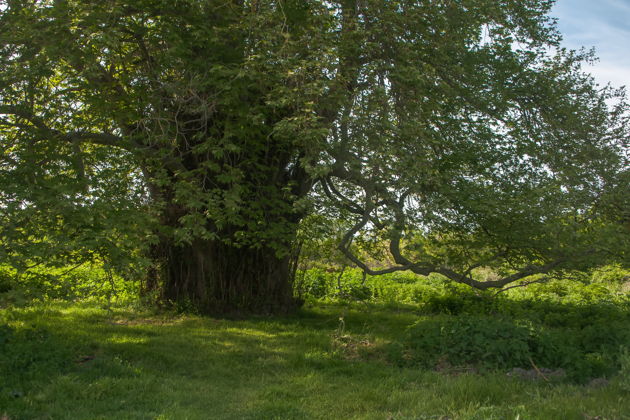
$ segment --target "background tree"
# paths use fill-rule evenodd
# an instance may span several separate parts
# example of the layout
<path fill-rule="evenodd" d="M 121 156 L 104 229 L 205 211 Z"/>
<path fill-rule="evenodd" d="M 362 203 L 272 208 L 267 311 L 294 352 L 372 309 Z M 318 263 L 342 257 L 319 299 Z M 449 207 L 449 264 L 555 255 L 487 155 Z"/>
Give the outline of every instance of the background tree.
<path fill-rule="evenodd" d="M 597 86 L 579 67 L 591 54 L 560 49 L 559 36 L 547 15 L 552 1 L 445 0 L 433 1 L 180 0 L 92 1 L 58 0 L 7 0 L 0 18 L 0 115 L 3 242 L 34 244 L 49 233 L 33 231 L 43 218 L 76 227 L 63 237 L 89 237 L 93 229 L 118 230 L 124 242 L 143 241 L 154 266 L 147 276 L 146 288 L 159 290 L 164 300 L 190 302 L 202 311 L 289 311 L 295 304 L 291 287 L 298 222 L 307 214 L 341 209 L 350 227 L 339 246 L 347 258 L 371 274 L 405 269 L 424 274 L 435 272 L 478 288 L 500 287 L 531 275 L 627 257 L 628 236 L 619 222 L 629 211 L 623 179 L 627 167 L 628 113 L 623 92 Z M 389 239 L 395 266 L 374 270 L 357 258 L 348 246 L 353 237 L 370 233 Z M 505 277 L 491 282 L 474 282 L 469 271 L 479 265 L 505 267 Z M 102 213 L 104 225 L 91 220 Z"/>

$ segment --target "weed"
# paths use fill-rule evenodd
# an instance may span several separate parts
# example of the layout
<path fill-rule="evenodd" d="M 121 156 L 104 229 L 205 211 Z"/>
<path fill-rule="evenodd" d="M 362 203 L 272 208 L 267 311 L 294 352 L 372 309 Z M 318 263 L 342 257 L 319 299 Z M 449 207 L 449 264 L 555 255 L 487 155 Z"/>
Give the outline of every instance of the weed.
<path fill-rule="evenodd" d="M 619 361 L 620 367 L 618 375 L 619 377 L 619 384 L 622 389 L 630 393 L 630 351 L 627 347 L 623 346 L 620 349 Z"/>

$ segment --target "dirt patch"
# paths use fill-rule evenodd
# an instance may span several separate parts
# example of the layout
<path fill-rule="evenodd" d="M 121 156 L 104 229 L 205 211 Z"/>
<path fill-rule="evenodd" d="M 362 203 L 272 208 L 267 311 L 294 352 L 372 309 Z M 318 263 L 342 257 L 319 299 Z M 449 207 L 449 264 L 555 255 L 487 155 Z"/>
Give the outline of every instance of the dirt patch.
<path fill-rule="evenodd" d="M 566 373 L 564 369 L 557 369 L 537 368 L 531 369 L 515 368 L 510 370 L 507 374 L 507 376 L 515 377 L 520 379 L 529 380 L 543 380 L 547 381 L 552 380 L 560 380 L 566 377 Z"/>
<path fill-rule="evenodd" d="M 127 326 L 146 325 L 156 325 L 160 326 L 165 325 L 172 325 L 182 321 L 182 318 L 138 318 L 136 319 L 118 319 L 110 321 L 110 324 L 115 325 Z"/>
<path fill-rule="evenodd" d="M 479 373 L 478 369 L 472 366 L 452 366 L 446 357 L 442 357 L 437 363 L 433 370 L 439 373 L 451 376 L 458 376 L 466 374 L 475 374 Z"/>
<path fill-rule="evenodd" d="M 364 360 L 385 360 L 385 356 L 379 346 L 374 343 L 374 341 L 364 336 L 355 336 L 346 334 L 342 335 L 333 334 L 331 342 L 331 345 L 333 352 L 340 354 L 343 359 L 355 361 Z"/>

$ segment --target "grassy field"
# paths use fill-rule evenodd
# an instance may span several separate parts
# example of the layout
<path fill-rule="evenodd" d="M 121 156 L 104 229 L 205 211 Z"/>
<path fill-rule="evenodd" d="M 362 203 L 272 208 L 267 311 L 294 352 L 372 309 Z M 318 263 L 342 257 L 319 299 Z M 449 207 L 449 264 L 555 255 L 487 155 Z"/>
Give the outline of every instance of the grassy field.
<path fill-rule="evenodd" d="M 0 406 L 9 419 L 205 419 L 209 418 L 258 419 L 359 419 L 630 419 L 630 395 L 614 380 L 600 387 L 514 378 L 502 372 L 475 373 L 399 367 L 387 360 L 387 345 L 403 334 L 405 327 L 419 318 L 412 310 L 384 308 L 377 305 L 352 307 L 326 304 L 306 308 L 297 317 L 244 320 L 209 319 L 191 316 L 155 316 L 122 310 L 108 311 L 89 305 L 53 304 L 3 312 L 2 318 L 14 331 L 3 349 Z M 339 316 L 345 324 L 341 332 Z"/>
<path fill-rule="evenodd" d="M 630 324 L 629 303 L 622 285 L 578 284 L 565 289 L 566 283 L 536 286 L 525 291 L 517 289 L 488 302 L 471 293 L 442 289 L 434 281 L 433 294 L 411 293 L 419 301 L 405 304 L 379 301 L 372 292 L 368 300 L 335 299 L 332 289 L 307 303 L 296 316 L 220 319 L 173 313 L 159 313 L 121 305 L 108 307 L 96 302 L 39 302 L 0 310 L 0 418 L 5 419 L 504 419 L 630 419 L 630 341 L 625 331 Z M 575 354 L 575 358 L 557 359 L 567 374 L 557 379 L 544 372 L 535 337 L 558 342 L 572 341 L 568 353 L 558 344 L 542 353 Z M 541 372 L 528 379 L 513 374 L 513 365 L 535 372 L 534 363 Z M 399 288 L 420 286 L 405 279 Z M 520 336 L 524 324 L 529 325 L 528 335 Z"/>

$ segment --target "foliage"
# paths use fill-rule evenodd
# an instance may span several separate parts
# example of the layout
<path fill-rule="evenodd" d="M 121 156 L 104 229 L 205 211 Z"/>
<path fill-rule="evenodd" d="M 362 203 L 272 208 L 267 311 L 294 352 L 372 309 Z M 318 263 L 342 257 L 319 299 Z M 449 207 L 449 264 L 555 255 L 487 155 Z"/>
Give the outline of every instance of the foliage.
<path fill-rule="evenodd" d="M 0 284 L 5 285 L 4 289 L 0 289 L 0 307 L 15 306 L 27 306 L 37 302 L 61 300 L 74 302 L 89 301 L 109 305 L 135 302 L 138 298 L 138 281 L 127 279 L 108 270 L 102 265 L 88 264 L 70 267 L 51 267 L 41 266 L 33 268 L 26 272 L 20 273 L 7 265 L 0 265 Z"/>
<path fill-rule="evenodd" d="M 409 334 L 405 341 L 406 347 L 403 357 L 411 364 L 417 364 L 425 367 L 433 367 L 439 362 L 446 362 L 456 366 L 479 364 L 495 368 L 505 368 L 521 366 L 528 366 L 532 351 L 530 347 L 530 330 L 525 326 L 519 326 L 507 321 L 490 317 L 471 316 L 460 319 L 456 319 L 448 317 L 436 317 L 426 321 L 420 321 L 410 327 Z"/>
<path fill-rule="evenodd" d="M 628 108 L 623 91 L 597 85 L 580 67 L 593 59 L 591 53 L 564 50 L 549 13 L 550 0 L 399 1 L 212 0 L 44 1 L 10 0 L 0 10 L 0 238 L 3 256 L 21 271 L 26 261 L 62 265 L 103 261 L 121 271 L 141 256 L 148 260 L 146 287 L 160 292 L 164 300 L 188 302 L 206 311 L 286 309 L 291 306 L 291 277 L 301 222 L 307 215 L 319 215 L 319 221 L 342 220 L 329 237 L 340 239 L 343 256 L 370 273 L 410 270 L 420 274 L 438 273 L 455 281 L 482 289 L 501 287 L 536 274 L 627 260 L 627 168 Z M 383 239 L 389 242 L 394 266 L 384 270 L 358 258 L 351 244 L 381 252 Z M 476 266 L 492 266 L 501 277 L 481 283 L 468 274 Z M 234 266 L 240 274 L 226 287 Z"/>
<path fill-rule="evenodd" d="M 592 378 L 612 375 L 621 369 L 624 362 L 623 346 L 630 346 L 630 333 L 626 327 L 630 321 L 630 297 L 621 287 L 628 275 L 628 271 L 614 266 L 596 270 L 588 275 L 580 274 L 575 278 L 559 279 L 514 289 L 495 295 L 474 292 L 465 286 L 451 283 L 440 277 L 425 278 L 399 273 L 368 278 L 363 282 L 359 270 L 345 270 L 338 284 L 338 273 L 315 269 L 308 270 L 304 277 L 304 296 L 321 301 L 351 302 L 355 301 L 387 303 L 395 307 L 402 303 L 412 304 L 417 313 L 425 316 L 411 326 L 391 351 L 391 359 L 400 365 L 430 368 L 445 364 L 453 367 L 482 369 L 532 368 L 563 369 L 571 380 L 586 381 Z M 476 275 L 492 275 L 484 270 Z"/>
<path fill-rule="evenodd" d="M 603 283 L 609 285 L 616 284 L 622 287 L 630 282 L 630 270 L 625 270 L 619 265 L 612 265 L 610 266 L 605 266 L 593 271 L 592 276 L 592 281 Z"/>
<path fill-rule="evenodd" d="M 525 323 L 512 319 L 502 319 L 495 316 L 469 316 L 459 318 L 440 316 L 421 321 L 411 326 L 405 339 L 401 362 L 425 367 L 433 367 L 440 363 L 447 363 L 453 366 L 473 366 L 492 369 L 522 368 L 535 369 L 542 367 L 550 369 L 564 369 L 572 380 L 584 381 L 597 377 L 608 376 L 616 372 L 623 359 L 623 354 L 618 353 L 621 346 L 630 344 L 630 335 L 623 326 L 628 322 L 627 316 L 621 321 L 592 321 L 587 329 L 567 328 L 562 329 Z"/>
<path fill-rule="evenodd" d="M 351 268 L 344 269 L 319 263 L 321 264 L 298 273 L 297 291 L 305 298 L 345 301 L 343 296 L 353 298 L 347 293 L 339 293 L 339 287 L 343 291 L 361 286 L 369 289 L 368 297 L 361 299 L 373 302 L 421 304 L 426 313 L 441 313 L 456 314 L 464 312 L 476 313 L 489 313 L 501 306 L 505 309 L 509 308 L 511 300 L 526 302 L 535 300 L 538 305 L 605 303 L 621 303 L 627 290 L 630 271 L 615 265 L 602 267 L 588 272 L 568 272 L 564 278 L 551 279 L 506 291 L 498 294 L 472 290 L 464 285 L 453 282 L 442 276 L 435 274 L 426 277 L 407 272 L 399 272 L 376 276 L 367 275 L 364 281 L 361 269 Z M 471 274 L 480 281 L 495 277 L 492 270 L 478 269 Z"/>

